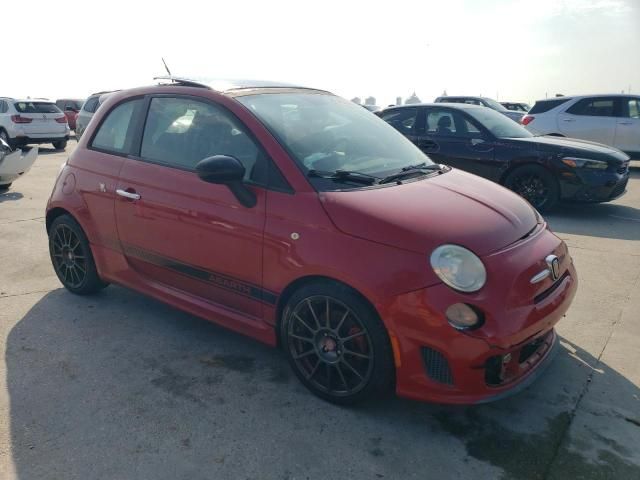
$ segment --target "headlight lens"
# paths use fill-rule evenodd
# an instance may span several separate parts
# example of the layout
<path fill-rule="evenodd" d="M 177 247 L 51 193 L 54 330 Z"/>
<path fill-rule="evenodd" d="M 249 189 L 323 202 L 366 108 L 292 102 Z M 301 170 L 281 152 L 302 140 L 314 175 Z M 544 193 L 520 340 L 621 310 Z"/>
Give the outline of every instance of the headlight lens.
<path fill-rule="evenodd" d="M 434 250 L 430 258 L 430 262 L 433 269 L 437 276 L 446 284 L 452 288 L 464 292 L 474 292 L 483 287 L 486 281 L 486 270 L 481 260 L 472 252 L 460 246 L 454 245 L 442 245 Z"/>
<path fill-rule="evenodd" d="M 573 168 L 583 168 L 601 170 L 606 170 L 608 167 L 608 163 L 604 161 L 577 158 L 573 157 L 566 157 L 561 160 L 564 164 Z"/>

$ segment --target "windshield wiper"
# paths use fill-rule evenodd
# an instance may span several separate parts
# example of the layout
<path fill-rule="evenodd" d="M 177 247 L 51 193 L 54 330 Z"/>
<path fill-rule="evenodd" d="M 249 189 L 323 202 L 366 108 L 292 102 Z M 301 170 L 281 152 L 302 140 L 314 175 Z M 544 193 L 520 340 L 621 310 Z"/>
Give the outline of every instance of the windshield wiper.
<path fill-rule="evenodd" d="M 422 163 L 415 165 L 410 165 L 402 168 L 399 172 L 395 173 L 383 178 L 378 182 L 382 184 L 400 180 L 407 177 L 412 176 L 417 172 L 428 171 L 442 171 L 444 166 L 437 164 L 430 164 Z"/>
<path fill-rule="evenodd" d="M 325 178 L 340 181 L 345 180 L 371 185 L 375 183 L 379 180 L 379 177 L 356 171 L 344 170 L 337 170 L 333 172 L 328 172 L 312 169 L 308 171 L 307 175 L 311 177 Z"/>

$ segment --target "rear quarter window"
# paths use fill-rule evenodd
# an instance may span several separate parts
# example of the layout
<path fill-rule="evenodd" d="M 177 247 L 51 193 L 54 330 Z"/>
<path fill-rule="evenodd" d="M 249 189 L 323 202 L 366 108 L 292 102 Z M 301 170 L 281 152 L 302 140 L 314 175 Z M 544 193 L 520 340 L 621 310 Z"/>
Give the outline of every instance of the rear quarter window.
<path fill-rule="evenodd" d="M 537 101 L 528 113 L 531 114 L 544 113 L 569 101 L 569 99 L 555 99 L 549 100 Z"/>
<path fill-rule="evenodd" d="M 115 153 L 129 153 L 131 145 L 131 136 L 130 125 L 137 108 L 142 104 L 143 99 L 135 99 L 119 104 L 109 112 L 98 128 L 90 147 L 98 150 Z"/>
<path fill-rule="evenodd" d="M 91 97 L 84 103 L 83 108 L 83 110 L 90 113 L 94 113 L 96 110 L 98 105 L 98 101 L 99 97 L 97 96 L 93 96 L 95 97 Z"/>

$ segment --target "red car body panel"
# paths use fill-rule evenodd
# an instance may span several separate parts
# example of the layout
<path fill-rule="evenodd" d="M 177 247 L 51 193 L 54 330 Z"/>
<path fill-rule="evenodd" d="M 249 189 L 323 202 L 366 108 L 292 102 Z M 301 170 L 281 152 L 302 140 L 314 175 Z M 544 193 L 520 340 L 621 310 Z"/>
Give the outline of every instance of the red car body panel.
<path fill-rule="evenodd" d="M 79 112 L 75 111 L 65 110 L 64 113 L 67 120 L 68 125 L 71 130 L 75 130 L 76 126 L 76 120 Z"/>
<path fill-rule="evenodd" d="M 106 100 L 60 174 L 48 204 L 47 222 L 61 208 L 75 216 L 89 239 L 100 276 L 107 281 L 122 284 L 174 306 L 271 345 L 277 344 L 277 322 L 283 299 L 296 283 L 312 277 L 326 277 L 345 283 L 361 293 L 376 309 L 389 333 L 395 352 L 397 394 L 417 399 L 451 403 L 473 403 L 493 398 L 526 382 L 553 349 L 541 347 L 535 363 L 503 367 L 511 373 L 504 385 L 488 386 L 483 368 L 488 358 L 517 351 L 537 339 L 555 341 L 553 327 L 569 307 L 577 287 L 576 273 L 565 245 L 518 196 L 481 178 L 454 170 L 433 178 L 397 185 L 346 192 L 316 192 L 288 154 L 256 117 L 231 96 L 193 87 L 166 86 L 145 88 L 115 93 Z M 281 171 L 295 192 L 291 194 L 249 186 L 258 199 L 255 208 L 242 207 L 227 187 L 204 182 L 192 173 L 87 149 L 96 127 L 116 103 L 137 95 L 160 93 L 198 96 L 225 106 L 244 123 Z M 479 292 L 459 293 L 444 285 L 432 272 L 428 256 L 441 243 L 460 243 L 480 256 L 486 266 L 488 282 Z M 474 303 L 487 317 L 481 329 L 462 332 L 451 327 L 443 314 L 448 306 L 460 302 Z M 421 350 L 426 346 L 441 352 L 450 363 L 455 385 L 443 385 L 426 376 Z M 530 279 L 545 268 L 544 258 L 553 252 L 560 258 L 561 278 L 556 284 L 549 279 L 532 285 Z M 141 200 L 133 202 L 115 194 L 116 188 L 140 194 Z"/>

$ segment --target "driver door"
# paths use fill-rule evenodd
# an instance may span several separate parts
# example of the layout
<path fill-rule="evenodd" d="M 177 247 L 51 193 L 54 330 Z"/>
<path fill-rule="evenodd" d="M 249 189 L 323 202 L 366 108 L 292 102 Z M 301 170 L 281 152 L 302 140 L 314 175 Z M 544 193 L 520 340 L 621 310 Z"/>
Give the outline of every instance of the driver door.
<path fill-rule="evenodd" d="M 444 164 L 482 176 L 486 176 L 491 171 L 494 159 L 494 142 L 487 137 L 472 121 L 467 119 L 464 114 L 454 109 L 433 107 L 425 109 L 425 132 L 418 144 L 424 152 L 435 162 Z"/>
<path fill-rule="evenodd" d="M 222 305 L 252 317 L 262 317 L 262 244 L 265 221 L 265 190 L 254 177 L 267 158 L 246 128 L 233 114 L 221 106 L 187 97 L 158 96 L 150 98 L 147 116 L 138 155 L 129 157 L 123 165 L 118 182 L 115 211 L 117 228 L 122 249 L 131 270 L 138 274 L 136 278 L 155 284 L 159 283 L 206 301 Z M 246 182 L 256 195 L 257 203 L 253 208 L 243 207 L 227 186 L 203 182 L 193 171 L 200 160 L 218 154 L 233 155 L 246 167 Z"/>

